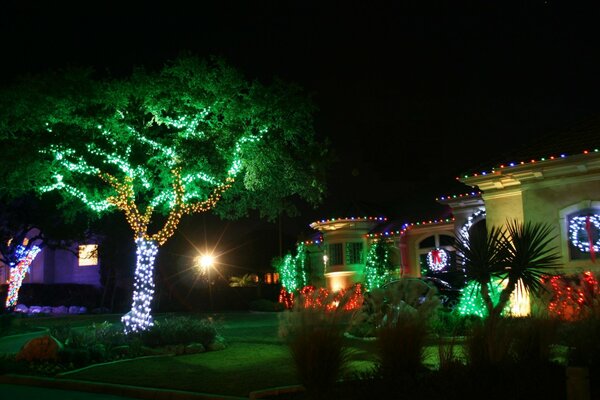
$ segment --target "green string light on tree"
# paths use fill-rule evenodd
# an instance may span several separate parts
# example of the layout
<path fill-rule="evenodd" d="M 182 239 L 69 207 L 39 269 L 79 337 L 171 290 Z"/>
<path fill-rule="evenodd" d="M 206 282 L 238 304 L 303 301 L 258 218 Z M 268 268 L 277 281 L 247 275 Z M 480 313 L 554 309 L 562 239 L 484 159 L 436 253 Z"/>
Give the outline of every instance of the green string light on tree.
<path fill-rule="evenodd" d="M 376 240 L 371 246 L 367 255 L 365 266 L 365 290 L 370 291 L 380 287 L 384 284 L 389 281 L 393 266 L 390 259 L 388 245 L 383 240 Z"/>
<path fill-rule="evenodd" d="M 461 316 L 474 315 L 483 318 L 487 317 L 488 312 L 481 294 L 480 285 L 477 281 L 470 281 L 461 291 L 459 303 L 457 306 L 457 311 Z M 503 287 L 499 281 L 488 283 L 490 297 L 494 306 L 498 304 Z"/>

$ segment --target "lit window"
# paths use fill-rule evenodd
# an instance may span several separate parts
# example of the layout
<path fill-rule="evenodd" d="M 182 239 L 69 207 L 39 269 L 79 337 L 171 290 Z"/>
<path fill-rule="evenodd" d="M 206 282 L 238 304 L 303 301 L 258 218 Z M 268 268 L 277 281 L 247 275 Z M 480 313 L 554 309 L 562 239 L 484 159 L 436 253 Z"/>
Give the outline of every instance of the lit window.
<path fill-rule="evenodd" d="M 87 245 L 79 245 L 78 260 L 79 258 L 79 266 L 94 266 L 98 265 L 98 244 L 89 244 Z"/>

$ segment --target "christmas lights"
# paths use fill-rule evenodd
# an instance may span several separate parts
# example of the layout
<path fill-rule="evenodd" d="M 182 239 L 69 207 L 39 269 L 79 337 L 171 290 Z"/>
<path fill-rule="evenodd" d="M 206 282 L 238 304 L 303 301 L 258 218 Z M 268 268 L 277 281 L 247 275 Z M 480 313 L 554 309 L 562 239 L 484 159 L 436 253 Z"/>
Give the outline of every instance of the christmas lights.
<path fill-rule="evenodd" d="M 600 250 L 600 215 L 596 214 L 584 216 L 576 216 L 572 218 L 569 223 L 569 236 L 571 243 L 581 251 L 594 254 Z"/>
<path fill-rule="evenodd" d="M 324 288 L 316 288 L 312 285 L 308 285 L 300 289 L 297 297 L 291 296 L 286 297 L 285 294 L 280 293 L 280 300 L 287 308 L 290 308 L 295 305 L 304 309 L 316 309 L 331 312 L 337 310 L 341 305 L 343 311 L 350 311 L 355 310 L 361 307 L 363 303 L 363 289 L 362 284 L 358 283 L 347 289 L 342 289 L 336 292 L 332 293 L 328 290 Z M 299 303 L 294 304 L 294 300 Z M 286 306 L 291 303 L 290 307 Z M 285 302 L 290 300 L 290 303 Z"/>
<path fill-rule="evenodd" d="M 387 244 L 381 240 L 376 240 L 371 246 L 367 255 L 364 272 L 365 276 L 365 288 L 368 292 L 380 287 L 390 279 L 390 274 L 393 268 L 389 258 L 389 250 Z"/>
<path fill-rule="evenodd" d="M 484 318 L 488 315 L 488 311 L 484 301 L 482 298 L 480 290 L 480 284 L 476 281 L 470 281 L 461 291 L 459 303 L 456 308 L 458 313 L 463 316 L 472 315 Z M 489 293 L 493 304 L 496 305 L 499 300 L 502 287 L 498 282 L 488 283 Z"/>
<path fill-rule="evenodd" d="M 470 216 L 467 219 L 460 229 L 459 233 L 459 237 L 463 239 L 463 240 L 467 240 L 469 236 L 469 231 L 475 222 L 486 218 L 486 213 L 485 209 L 479 209 Z"/>
<path fill-rule="evenodd" d="M 307 284 L 308 278 L 306 272 L 306 265 L 307 251 L 304 243 L 298 243 L 295 256 L 288 254 L 274 266 L 279 274 L 282 287 L 287 293 L 292 294 L 298 289 L 303 287 Z M 292 301 L 285 297 L 280 296 L 280 302 L 284 303 L 287 301 Z"/>
<path fill-rule="evenodd" d="M 228 174 L 221 180 L 202 170 L 211 166 L 199 163 L 183 173 L 183 156 L 178 154 L 186 149 L 175 146 L 176 142 L 169 146 L 141 133 L 124 122 L 116 132 L 98 124 L 98 141 L 84 145 L 84 150 L 57 146 L 52 146 L 41 152 L 53 156 L 53 183 L 39 187 L 40 192 L 60 190 L 80 200 L 90 209 L 99 213 L 114 207 L 123 212 L 138 246 L 138 261 L 135 274 L 136 282 L 132 309 L 123 319 L 126 332 L 134 332 L 146 329 L 151 326 L 150 307 L 154 285 L 152 281 L 153 263 L 158 247 L 164 244 L 175 232 L 183 215 L 208 211 L 215 207 L 225 191 L 231 187 L 236 175 L 243 169 L 242 156 L 245 144 L 258 142 L 268 129 L 262 127 L 259 134 L 248 134 L 239 138 L 233 143 L 230 154 L 222 154 L 225 160 L 229 160 L 229 166 L 225 165 Z M 153 128 L 162 123 L 174 127 L 181 127 L 186 131 L 179 134 L 187 139 L 205 140 L 204 134 L 194 134 L 189 130 L 191 125 L 196 126 L 200 120 L 183 118 L 175 120 L 153 118 L 145 128 Z M 155 233 L 148 232 L 154 212 L 159 206 L 166 210 L 167 217 L 161 228 Z M 81 184 L 95 178 L 99 180 L 99 185 L 81 190 L 66 180 Z M 147 154 L 148 164 L 134 164 L 136 152 Z M 125 119 L 126 114 L 117 110 L 118 119 Z M 144 209 L 140 203 L 142 199 L 150 199 Z M 78 175 L 86 176 L 86 180 L 77 180 Z M 163 169 L 157 172 L 156 165 Z M 53 127 L 47 123 L 49 131 Z"/>
<path fill-rule="evenodd" d="M 427 264 L 430 270 L 434 272 L 439 272 L 445 269 L 449 264 L 449 259 L 448 252 L 443 249 L 436 248 L 430 251 L 427 255 Z"/>
<path fill-rule="evenodd" d="M 370 216 L 358 217 L 353 216 L 351 217 L 345 217 L 325 219 L 319 220 L 309 224 L 310 226 L 327 223 L 334 222 L 350 222 L 354 221 L 358 222 L 363 221 L 371 221 L 382 222 L 387 221 L 387 217 L 368 217 Z"/>
<path fill-rule="evenodd" d="M 137 332 L 144 331 L 153 325 L 151 313 L 151 304 L 154 292 L 154 267 L 156 255 L 158 252 L 158 246 L 155 241 L 142 238 L 136 239 L 137 253 L 137 260 L 135 270 L 133 300 L 131 311 L 121 318 L 124 325 L 126 333 Z"/>
<path fill-rule="evenodd" d="M 586 271 L 581 274 L 574 276 L 565 276 L 557 275 L 544 277 L 542 281 L 552 294 L 548 307 L 550 315 L 565 320 L 577 320 L 585 317 L 589 315 L 597 304 L 600 293 L 600 286 L 597 279 L 591 271 Z"/>
<path fill-rule="evenodd" d="M 19 290 L 32 262 L 41 250 L 41 248 L 37 246 L 32 246 L 29 248 L 24 247 L 26 246 L 18 245 L 15 254 L 16 262 L 10 262 L 9 269 L 10 273 L 8 291 L 7 297 L 5 305 L 7 309 L 10 309 L 17 305 Z"/>
<path fill-rule="evenodd" d="M 469 192 L 471 193 L 466 193 L 462 194 L 454 195 L 441 196 L 435 199 L 437 201 L 443 201 L 457 199 L 467 197 L 476 197 L 480 196 L 483 192 Z"/>
<path fill-rule="evenodd" d="M 502 169 L 536 163 L 543 162 L 551 161 L 567 157 L 567 154 L 560 154 L 559 156 L 555 156 L 543 157 L 538 160 L 532 159 L 528 161 L 512 162 L 506 164 L 502 164 L 495 168 L 490 171 L 485 171 L 478 173 L 473 173 L 470 175 L 465 175 L 461 177 L 456 177 L 457 181 L 463 178 L 476 177 L 482 175 L 484 176 L 490 174 L 496 174 L 500 172 L 499 169 Z M 591 150 L 585 150 L 580 153 L 586 155 L 596 153 L 600 151 L 599 149 L 595 149 Z"/>
<path fill-rule="evenodd" d="M 434 224 L 451 223 L 455 221 L 455 217 L 451 217 L 453 218 L 440 219 L 416 222 L 412 223 L 404 223 L 400 230 L 392 231 L 387 231 L 376 233 L 370 233 L 364 236 L 371 238 L 386 237 L 401 236 L 405 234 L 409 229 L 416 227 L 429 225 Z"/>

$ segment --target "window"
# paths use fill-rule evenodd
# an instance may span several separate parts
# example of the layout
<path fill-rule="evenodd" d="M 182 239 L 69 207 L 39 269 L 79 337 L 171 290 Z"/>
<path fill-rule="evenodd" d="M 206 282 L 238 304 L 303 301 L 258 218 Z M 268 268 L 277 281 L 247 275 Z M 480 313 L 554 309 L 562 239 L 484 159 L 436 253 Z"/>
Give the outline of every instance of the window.
<path fill-rule="evenodd" d="M 567 219 L 568 227 L 568 241 L 569 255 L 571 260 L 590 260 L 593 254 L 600 252 L 600 212 L 596 210 L 581 210 L 576 213 L 569 215 Z"/>
<path fill-rule="evenodd" d="M 277 284 L 279 281 L 279 274 L 277 273 L 266 273 L 264 276 L 264 282 L 267 284 Z M 258 276 L 256 276 L 256 281 L 258 281 Z"/>
<path fill-rule="evenodd" d="M 328 247 L 328 261 L 330 265 L 342 265 L 343 263 L 342 244 L 340 243 L 336 243 L 334 244 L 329 244 Z"/>
<path fill-rule="evenodd" d="M 94 266 L 98 265 L 98 244 L 88 244 L 86 245 L 79 245 L 78 257 L 79 261 L 79 266 Z"/>
<path fill-rule="evenodd" d="M 346 264 L 360 264 L 364 263 L 363 256 L 363 252 L 362 250 L 363 246 L 362 242 L 347 242 L 346 245 Z"/>
<path fill-rule="evenodd" d="M 420 267 L 421 275 L 426 276 L 432 276 L 441 277 L 449 274 L 455 265 L 455 251 L 453 246 L 454 240 L 452 236 L 444 234 L 435 234 L 425 238 L 419 242 L 418 259 Z M 443 279 L 449 279 L 447 276 Z"/>

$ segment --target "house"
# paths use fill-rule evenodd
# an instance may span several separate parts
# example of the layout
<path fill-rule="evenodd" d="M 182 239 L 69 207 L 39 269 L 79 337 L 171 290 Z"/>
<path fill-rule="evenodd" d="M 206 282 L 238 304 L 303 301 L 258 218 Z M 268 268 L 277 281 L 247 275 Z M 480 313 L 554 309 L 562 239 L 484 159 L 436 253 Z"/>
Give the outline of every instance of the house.
<path fill-rule="evenodd" d="M 22 284 L 72 284 L 89 285 L 97 287 L 101 287 L 100 278 L 100 263 L 98 253 L 98 244 L 91 243 L 75 245 L 70 249 L 54 249 L 47 247 L 43 247 L 29 265 L 29 269 L 23 280 Z M 10 269 L 7 265 L 0 264 L 0 280 L 3 284 L 8 285 L 9 279 Z"/>
<path fill-rule="evenodd" d="M 444 279 L 450 277 L 452 270 L 456 273 L 454 239 L 480 226 L 503 226 L 508 220 L 549 223 L 557 234 L 551 244 L 558 249 L 561 259 L 561 272 L 574 273 L 589 270 L 598 272 L 597 254 L 600 250 L 600 152 L 596 148 L 568 155 L 559 153 L 517 162 L 501 164 L 487 171 L 464 175 L 457 179 L 473 191 L 465 194 L 440 197 L 435 200 L 449 207 L 453 218 L 404 224 L 396 226 L 385 217 L 346 217 L 315 221 L 309 225 L 321 235 L 316 240 L 304 242 L 309 246 L 313 265 L 321 265 L 326 286 L 333 291 L 364 281 L 365 261 L 369 246 L 376 240 L 384 240 L 390 244 L 392 261 L 396 267 L 397 276 L 417 277 L 427 275 Z"/>

